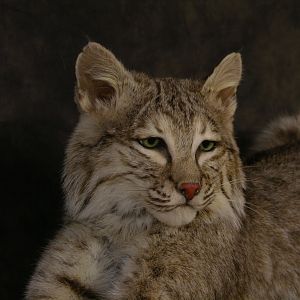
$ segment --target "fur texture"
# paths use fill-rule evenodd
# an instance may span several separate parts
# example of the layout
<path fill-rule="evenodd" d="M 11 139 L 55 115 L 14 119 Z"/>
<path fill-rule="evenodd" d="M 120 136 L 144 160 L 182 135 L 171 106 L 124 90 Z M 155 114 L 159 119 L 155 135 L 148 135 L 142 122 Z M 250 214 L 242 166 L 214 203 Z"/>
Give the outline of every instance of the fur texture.
<path fill-rule="evenodd" d="M 295 141 L 300 140 L 300 112 L 298 115 L 294 116 L 283 117 L 272 122 L 257 138 L 254 148 L 256 152 L 270 149 L 288 144 Z"/>
<path fill-rule="evenodd" d="M 291 144 L 281 148 L 274 149 L 256 160 L 255 164 L 245 166 L 247 181 L 245 212 L 240 230 L 225 222 L 214 222 L 208 226 L 203 220 L 201 214 L 190 224 L 172 231 L 161 224 L 151 232 L 148 248 L 136 260 L 137 269 L 127 277 L 123 278 L 123 282 L 115 291 L 115 299 L 293 299 L 300 299 L 300 228 L 299 223 L 300 201 L 299 197 L 300 193 L 300 143 L 293 140 Z"/>
<path fill-rule="evenodd" d="M 233 118 L 236 107 L 236 92 L 242 73 L 241 55 L 233 53 L 224 58 L 205 82 L 170 78 L 154 79 L 142 74 L 128 71 L 107 49 L 96 43 L 89 43 L 77 59 L 76 68 L 77 85 L 75 99 L 81 113 L 80 120 L 70 140 L 66 154 L 64 174 L 64 188 L 66 196 L 65 215 L 65 225 L 46 249 L 28 286 L 26 299 L 200 299 L 230 298 L 257 299 L 263 296 L 292 299 L 299 296 L 299 240 L 296 235 L 299 230 L 299 190 L 291 184 L 290 194 L 277 183 L 285 178 L 286 185 L 294 183 L 291 173 L 295 166 L 299 166 L 298 150 L 292 149 L 288 156 L 284 152 L 261 161 L 250 168 L 243 169 L 233 134 Z M 189 200 L 181 187 L 184 183 L 198 184 L 199 190 Z M 156 141 L 158 146 L 152 148 L 143 143 L 149 139 Z M 245 203 L 245 181 L 244 170 L 248 171 L 248 184 Z M 276 189 L 276 195 L 269 194 Z"/>

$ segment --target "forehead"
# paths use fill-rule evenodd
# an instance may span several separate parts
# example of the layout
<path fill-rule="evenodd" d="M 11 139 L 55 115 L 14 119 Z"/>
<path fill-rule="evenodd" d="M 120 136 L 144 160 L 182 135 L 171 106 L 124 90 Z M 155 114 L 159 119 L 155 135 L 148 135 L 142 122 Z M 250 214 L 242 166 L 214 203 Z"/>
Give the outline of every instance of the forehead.
<path fill-rule="evenodd" d="M 200 92 L 202 84 L 200 81 L 182 80 L 170 78 L 155 81 L 156 90 L 153 96 L 145 105 L 141 110 L 136 119 L 136 127 L 150 128 L 154 127 L 159 132 L 175 132 L 177 135 L 181 133 L 186 135 L 190 133 L 193 128 L 203 132 L 208 127 L 213 131 L 217 131 L 217 125 L 213 118 L 213 113 L 205 102 Z"/>
<path fill-rule="evenodd" d="M 151 136 L 161 137 L 165 139 L 172 139 L 174 146 L 182 144 L 191 145 L 197 136 L 202 135 L 212 138 L 218 134 L 218 126 L 213 118 L 213 114 L 204 102 L 204 100 L 200 92 L 201 86 L 199 82 L 193 82 L 185 80 L 167 79 L 156 81 L 156 93 L 152 99 L 142 108 L 135 122 L 135 132 L 139 137 L 144 138 Z"/>

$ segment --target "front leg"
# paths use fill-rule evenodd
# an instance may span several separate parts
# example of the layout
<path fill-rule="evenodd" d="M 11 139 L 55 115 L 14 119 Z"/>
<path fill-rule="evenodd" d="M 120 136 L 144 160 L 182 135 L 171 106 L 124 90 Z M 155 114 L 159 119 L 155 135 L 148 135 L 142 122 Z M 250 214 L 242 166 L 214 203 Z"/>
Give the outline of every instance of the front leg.
<path fill-rule="evenodd" d="M 44 252 L 31 279 L 26 292 L 26 299 L 30 300 L 45 299 L 62 299 L 66 300 L 73 299 L 104 299 L 106 291 L 110 290 L 114 275 L 111 267 L 113 263 L 108 251 L 107 238 L 100 238 L 96 236 L 91 228 L 80 223 L 71 223 L 62 228 Z"/>

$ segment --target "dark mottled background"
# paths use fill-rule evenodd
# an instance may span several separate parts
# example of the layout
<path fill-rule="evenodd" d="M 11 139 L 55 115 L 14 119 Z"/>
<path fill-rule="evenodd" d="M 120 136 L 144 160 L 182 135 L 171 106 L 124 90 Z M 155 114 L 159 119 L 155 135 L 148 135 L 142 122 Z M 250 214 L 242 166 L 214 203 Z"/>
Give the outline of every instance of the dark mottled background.
<path fill-rule="evenodd" d="M 114 52 L 129 68 L 147 72 L 155 76 L 205 77 L 223 56 L 232 51 L 240 51 L 244 59 L 244 76 L 239 92 L 239 108 L 237 112 L 236 124 L 238 140 L 245 154 L 254 135 L 270 120 L 279 115 L 300 110 L 300 1 L 272 1 L 212 0 L 208 1 L 192 0 L 186 1 L 174 0 L 170 1 L 124 0 L 113 1 L 69 0 L 52 1 L 40 0 L 0 0 L 0 104 L 1 209 L 0 284 L 0 299 L 20 299 L 26 283 L 41 252 L 61 223 L 62 199 L 60 180 L 64 149 L 69 135 L 76 122 L 78 116 L 73 102 L 74 64 L 77 55 L 88 40 L 99 41 Z"/>

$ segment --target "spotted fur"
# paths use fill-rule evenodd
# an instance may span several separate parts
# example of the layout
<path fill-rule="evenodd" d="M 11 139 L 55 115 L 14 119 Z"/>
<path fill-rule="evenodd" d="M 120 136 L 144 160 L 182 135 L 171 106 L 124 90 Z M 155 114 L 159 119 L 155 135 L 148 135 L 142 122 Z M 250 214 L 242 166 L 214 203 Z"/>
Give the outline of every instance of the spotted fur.
<path fill-rule="evenodd" d="M 105 48 L 95 43 L 89 43 L 79 56 L 76 65 L 76 101 L 81 112 L 80 119 L 67 148 L 64 173 L 65 207 L 65 224 L 43 254 L 27 289 L 27 299 L 200 299 L 213 299 L 212 295 L 224 295 L 231 283 L 243 287 L 242 282 L 238 282 L 238 269 L 248 267 L 243 262 L 241 250 L 237 246 L 241 241 L 252 251 L 250 240 L 240 233 L 245 232 L 253 239 L 252 230 L 260 230 L 263 220 L 257 218 L 258 225 L 253 229 L 244 195 L 245 179 L 239 153 L 233 134 L 233 118 L 236 107 L 236 90 L 241 78 L 242 68 L 240 54 L 233 53 L 224 58 L 205 82 L 170 78 L 156 79 L 140 73 L 130 72 Z M 198 183 L 202 189 L 188 202 L 179 186 L 185 182 Z M 159 137 L 163 142 L 162 148 L 148 149 L 142 146 L 139 141 L 149 137 Z M 205 139 L 217 142 L 213 151 L 203 152 L 199 146 Z"/>

